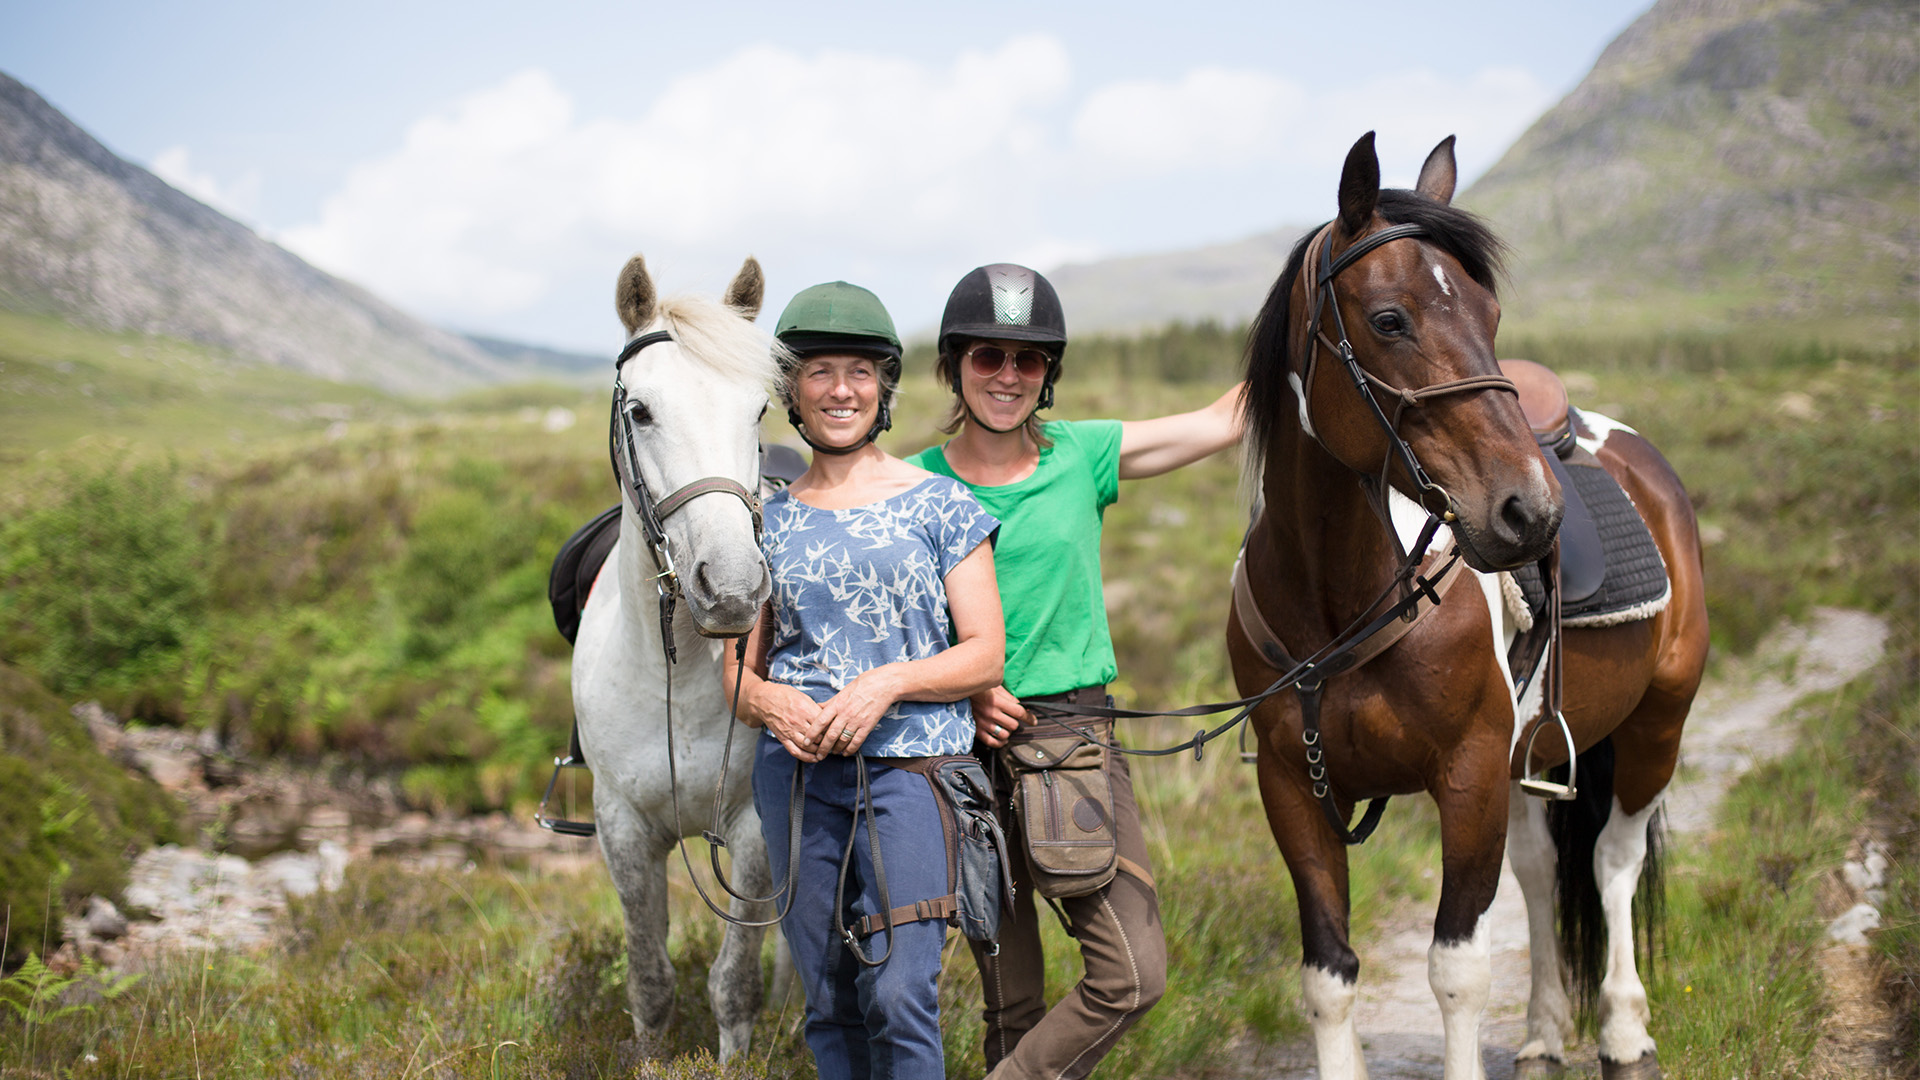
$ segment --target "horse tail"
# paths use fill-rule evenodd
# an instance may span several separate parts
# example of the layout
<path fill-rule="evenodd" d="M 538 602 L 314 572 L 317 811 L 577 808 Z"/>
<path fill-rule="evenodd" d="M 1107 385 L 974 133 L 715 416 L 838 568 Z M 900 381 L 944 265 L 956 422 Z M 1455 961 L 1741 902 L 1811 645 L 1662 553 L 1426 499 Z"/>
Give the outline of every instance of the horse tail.
<path fill-rule="evenodd" d="M 1609 820 L 1614 799 L 1615 748 L 1609 736 L 1578 755 L 1577 790 L 1574 800 L 1548 803 L 1548 824 L 1557 852 L 1556 894 L 1561 951 L 1567 965 L 1578 1025 L 1586 1032 L 1594 1029 L 1601 982 L 1606 972 L 1608 940 L 1602 901 L 1594 870 L 1594 857 L 1600 834 Z M 1646 852 L 1632 908 L 1635 945 L 1642 971 L 1651 974 L 1664 917 L 1665 820 L 1663 810 L 1649 819 Z M 1563 766 L 1551 771 L 1553 778 L 1564 784 L 1568 770 Z"/>

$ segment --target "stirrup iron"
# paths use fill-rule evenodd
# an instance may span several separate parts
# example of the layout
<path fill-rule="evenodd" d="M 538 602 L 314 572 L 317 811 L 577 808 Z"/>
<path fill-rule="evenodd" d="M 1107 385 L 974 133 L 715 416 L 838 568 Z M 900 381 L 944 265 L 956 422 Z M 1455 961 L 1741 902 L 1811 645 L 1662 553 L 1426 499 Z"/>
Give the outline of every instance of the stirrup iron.
<path fill-rule="evenodd" d="M 536 823 L 542 828 L 561 835 L 590 838 L 597 835 L 597 824 L 592 821 L 582 821 L 551 817 L 546 812 L 558 780 L 565 769 L 589 770 L 587 763 L 570 756 L 554 758 L 554 769 L 534 817 Z"/>
<path fill-rule="evenodd" d="M 1562 712 L 1556 710 L 1553 716 L 1554 723 L 1563 736 L 1568 754 L 1568 776 L 1564 784 L 1551 781 L 1543 773 L 1537 776 L 1530 773 L 1533 760 L 1534 745 L 1539 735 L 1548 725 L 1543 723 L 1536 725 L 1526 744 L 1524 762 L 1529 771 L 1520 782 L 1520 787 L 1526 794 L 1552 801 L 1571 801 L 1577 796 L 1576 774 L 1577 766 L 1577 753 L 1572 735 Z"/>

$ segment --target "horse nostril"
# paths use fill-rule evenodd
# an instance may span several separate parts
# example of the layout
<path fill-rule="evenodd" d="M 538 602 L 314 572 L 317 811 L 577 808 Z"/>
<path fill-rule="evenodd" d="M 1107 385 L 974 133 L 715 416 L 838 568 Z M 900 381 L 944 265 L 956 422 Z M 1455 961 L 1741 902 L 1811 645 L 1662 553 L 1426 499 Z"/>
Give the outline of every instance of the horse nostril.
<path fill-rule="evenodd" d="M 1503 539 L 1516 544 L 1522 543 L 1529 536 L 1532 519 L 1522 498 L 1516 494 L 1508 497 L 1502 504 L 1499 516 L 1499 522 L 1502 528 Z"/>
<path fill-rule="evenodd" d="M 716 592 L 709 578 L 707 564 L 702 562 L 695 567 L 695 582 L 702 594 L 706 596 L 714 596 Z"/>

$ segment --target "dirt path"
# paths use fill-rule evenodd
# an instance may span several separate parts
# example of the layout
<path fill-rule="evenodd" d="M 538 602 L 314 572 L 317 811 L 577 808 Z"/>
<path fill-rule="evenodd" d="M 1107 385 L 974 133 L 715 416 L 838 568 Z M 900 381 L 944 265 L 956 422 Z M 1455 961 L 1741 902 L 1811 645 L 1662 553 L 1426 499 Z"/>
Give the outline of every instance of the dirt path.
<path fill-rule="evenodd" d="M 1667 810 L 1676 845 L 1707 827 L 1722 796 L 1738 778 L 1755 765 L 1785 752 L 1792 744 L 1795 732 L 1781 720 L 1802 695 L 1834 689 L 1872 668 L 1882 656 L 1888 626 L 1881 619 L 1859 612 L 1820 608 L 1808 625 L 1784 627 L 1768 637 L 1749 660 L 1730 664 L 1701 690 L 1689 720 L 1683 742 L 1681 770 L 1668 797 Z M 1373 1080 L 1440 1080 L 1443 1043 L 1439 1011 L 1427 981 L 1426 952 L 1431 939 L 1431 910 L 1398 911 L 1370 940 L 1358 944 L 1363 966 L 1357 1022 Z M 1500 887 L 1490 913 L 1493 927 L 1493 995 L 1482 1031 L 1483 1057 L 1489 1080 L 1506 1080 L 1512 1075 L 1513 1053 L 1523 1039 L 1529 975 L 1525 908 L 1511 870 L 1504 867 Z M 1265 1054 L 1253 1074 L 1279 1080 L 1305 1080 L 1316 1075 L 1311 1040 Z M 1597 1068 L 1576 1059 L 1567 1076 L 1597 1075 Z"/>

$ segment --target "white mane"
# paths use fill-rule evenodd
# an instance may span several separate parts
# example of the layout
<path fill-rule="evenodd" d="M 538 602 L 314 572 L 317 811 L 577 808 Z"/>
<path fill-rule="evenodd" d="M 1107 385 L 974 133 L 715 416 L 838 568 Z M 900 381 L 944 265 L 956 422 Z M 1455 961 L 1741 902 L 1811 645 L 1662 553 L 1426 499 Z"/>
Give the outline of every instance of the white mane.
<path fill-rule="evenodd" d="M 700 296 L 676 295 L 665 299 L 659 305 L 658 318 L 679 345 L 683 354 L 707 367 L 726 380 L 757 384 L 771 388 L 781 376 L 773 351 L 781 347 L 772 337 L 732 308 Z"/>

